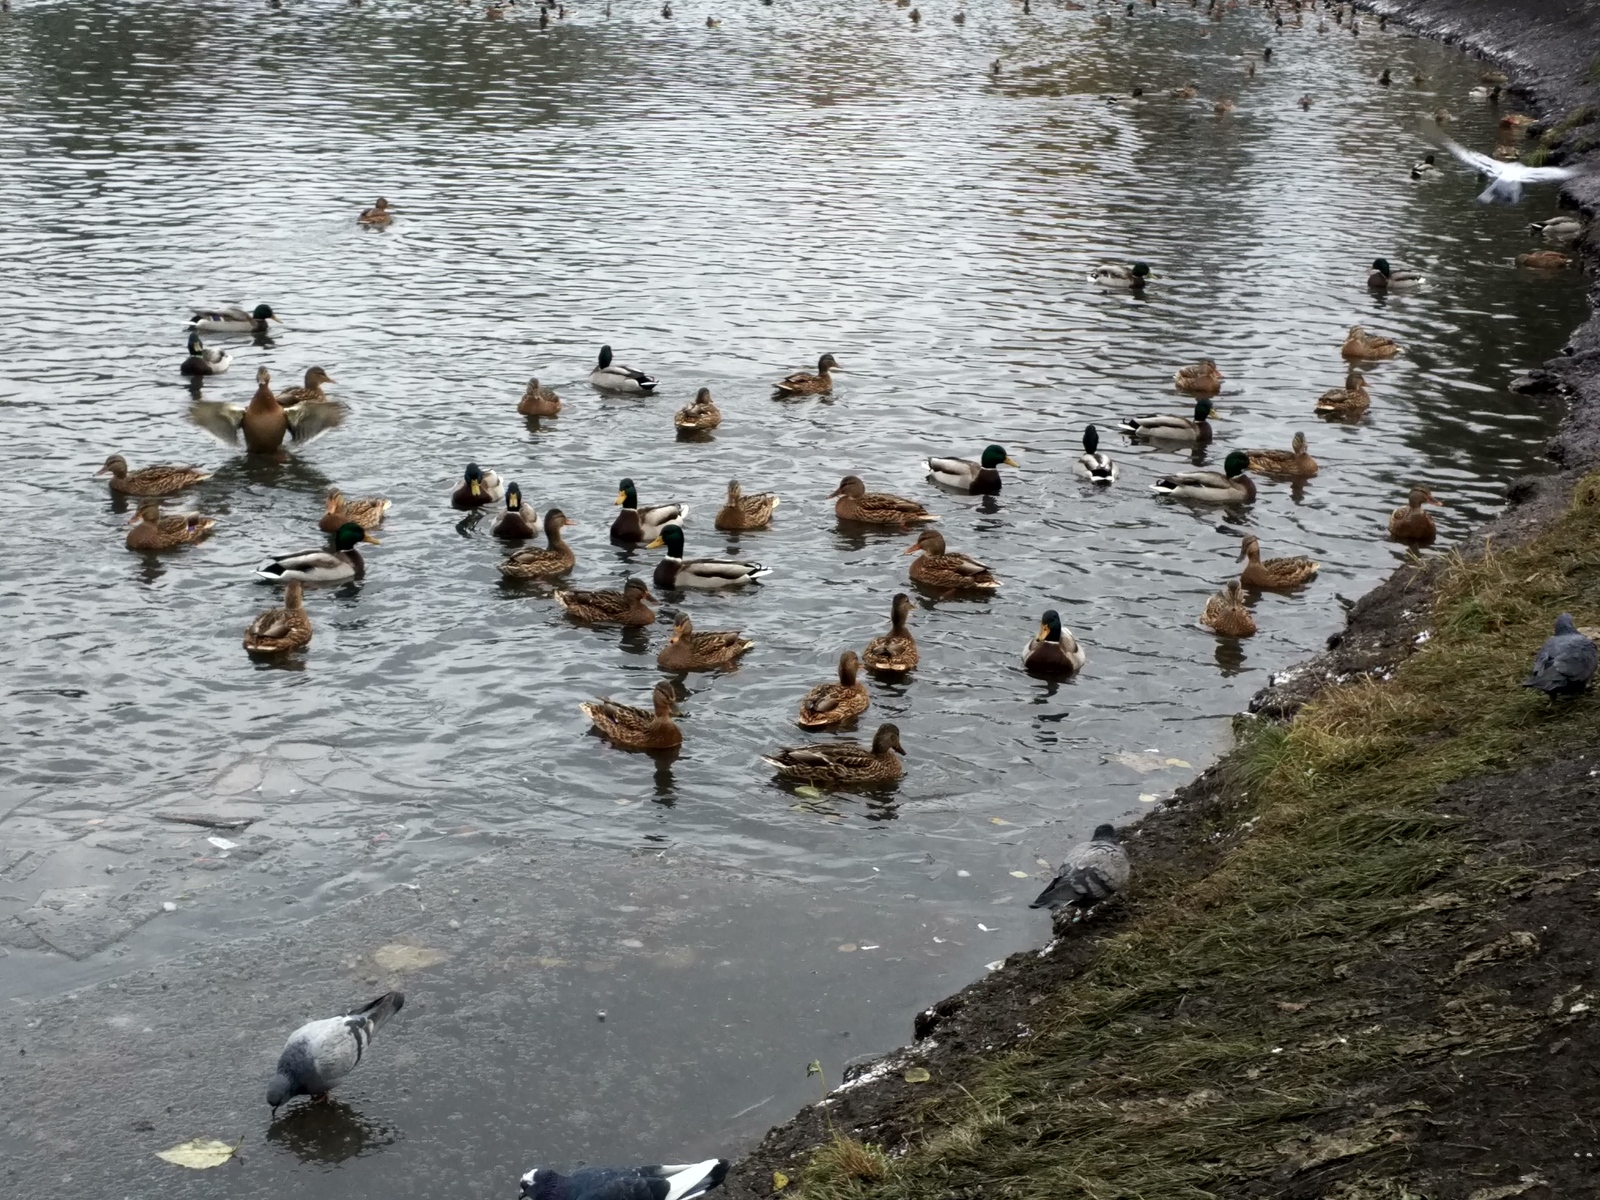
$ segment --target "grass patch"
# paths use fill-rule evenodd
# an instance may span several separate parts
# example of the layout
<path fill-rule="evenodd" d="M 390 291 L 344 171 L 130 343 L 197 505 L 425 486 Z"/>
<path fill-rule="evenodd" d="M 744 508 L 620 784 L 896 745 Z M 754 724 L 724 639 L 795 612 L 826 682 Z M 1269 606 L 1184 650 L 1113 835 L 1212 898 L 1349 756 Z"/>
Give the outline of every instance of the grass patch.
<path fill-rule="evenodd" d="M 880 1183 L 889 1179 L 893 1173 L 893 1164 L 882 1149 L 835 1132 L 830 1139 L 813 1152 L 803 1171 L 797 1196 L 838 1198 L 842 1200 L 871 1194 L 862 1186 Z"/>
<path fill-rule="evenodd" d="M 1594 123 L 1600 114 L 1595 107 L 1586 105 L 1572 111 L 1561 121 L 1546 130 L 1535 144 L 1524 156 L 1525 164 L 1531 166 L 1544 166 L 1552 153 L 1573 130 Z M 1593 140 L 1585 137 L 1585 142 L 1592 146 Z"/>

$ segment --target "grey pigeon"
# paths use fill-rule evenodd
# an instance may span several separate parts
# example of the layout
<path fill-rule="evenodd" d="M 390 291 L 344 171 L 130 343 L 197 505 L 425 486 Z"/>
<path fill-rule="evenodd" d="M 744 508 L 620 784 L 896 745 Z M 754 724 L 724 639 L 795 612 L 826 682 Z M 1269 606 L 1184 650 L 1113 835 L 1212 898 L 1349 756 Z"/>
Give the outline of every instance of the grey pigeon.
<path fill-rule="evenodd" d="M 1053 881 L 1031 904 L 1031 908 L 1048 907 L 1052 908 L 1069 907 L 1086 910 L 1122 890 L 1128 883 L 1131 871 L 1129 860 L 1111 824 L 1102 824 L 1095 829 L 1090 840 L 1073 846 L 1068 851 Z"/>
<path fill-rule="evenodd" d="M 1552 698 L 1579 695 L 1587 689 L 1597 667 L 1597 647 L 1589 638 L 1579 633 L 1570 614 L 1562 613 L 1556 621 L 1554 635 L 1545 641 L 1535 657 L 1532 673 L 1520 686 L 1541 690 Z"/>
<path fill-rule="evenodd" d="M 297 1094 L 324 1097 L 335 1084 L 358 1065 L 367 1046 L 379 1027 L 404 1006 L 404 994 L 393 990 L 346 1014 L 310 1022 L 297 1029 L 288 1040 L 280 1056 L 275 1073 L 267 1092 L 267 1101 L 274 1110 Z"/>
<path fill-rule="evenodd" d="M 625 1168 L 587 1167 L 565 1176 L 550 1168 L 534 1168 L 521 1177 L 521 1200 L 692 1200 L 719 1186 L 728 1172 L 729 1162 L 723 1158 L 693 1164 L 645 1166 Z"/>

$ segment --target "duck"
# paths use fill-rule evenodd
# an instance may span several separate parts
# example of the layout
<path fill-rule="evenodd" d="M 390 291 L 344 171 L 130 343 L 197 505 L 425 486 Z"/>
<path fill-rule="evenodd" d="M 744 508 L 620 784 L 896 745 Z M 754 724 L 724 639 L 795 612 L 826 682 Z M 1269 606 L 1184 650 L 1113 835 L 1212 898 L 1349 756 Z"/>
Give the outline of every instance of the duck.
<path fill-rule="evenodd" d="M 667 644 L 657 655 L 657 665 L 663 671 L 680 672 L 731 669 L 755 645 L 738 630 L 695 632 L 689 614 L 680 612 L 677 616 Z"/>
<path fill-rule="evenodd" d="M 1437 529 L 1433 516 L 1424 510 L 1425 505 L 1445 507 L 1443 503 L 1433 497 L 1430 490 L 1424 487 L 1415 487 L 1410 491 L 1406 505 L 1396 509 L 1391 513 L 1388 524 L 1389 536 L 1395 540 L 1422 543 L 1431 542 L 1436 537 Z"/>
<path fill-rule="evenodd" d="M 1298 102 L 1303 111 L 1309 111 L 1314 103 L 1314 99 L 1311 94 L 1307 93 L 1301 96 Z"/>
<path fill-rule="evenodd" d="M 373 227 L 385 227 L 390 225 L 393 219 L 389 210 L 390 206 L 388 201 L 382 197 L 378 197 L 373 206 L 362 211 L 357 218 L 358 225 Z"/>
<path fill-rule="evenodd" d="M 1236 102 L 1230 98 L 1222 97 L 1214 101 L 1213 108 L 1216 115 L 1221 116 L 1234 112 L 1236 109 Z"/>
<path fill-rule="evenodd" d="M 853 474 L 843 477 L 838 487 L 825 498 L 836 498 L 835 511 L 838 520 L 863 524 L 903 526 L 914 523 L 936 521 L 938 517 L 928 512 L 922 504 L 910 499 L 891 494 L 867 492 L 863 479 Z"/>
<path fill-rule="evenodd" d="M 1371 271 L 1367 278 L 1367 286 L 1373 290 L 1401 290 L 1419 286 L 1423 281 L 1422 273 L 1399 264 L 1391 264 L 1387 259 L 1379 257 L 1372 260 Z"/>
<path fill-rule="evenodd" d="M 967 494 L 980 495 L 999 494 L 1003 482 L 998 469 L 999 465 L 1018 466 L 1002 446 L 991 444 L 984 449 L 979 461 L 954 458 L 930 457 L 925 462 L 929 480 L 940 486 Z"/>
<path fill-rule="evenodd" d="M 520 401 L 517 410 L 520 415 L 536 417 L 553 417 L 559 414 L 562 402 L 554 391 L 542 385 L 536 376 L 530 380 Z"/>
<path fill-rule="evenodd" d="M 653 393 L 659 384 L 658 379 L 631 368 L 614 363 L 612 350 L 609 345 L 603 345 L 599 352 L 597 366 L 590 373 L 589 380 L 592 385 L 603 390 L 634 394 L 648 395 Z"/>
<path fill-rule="evenodd" d="M 622 590 L 556 590 L 555 600 L 572 619 L 588 624 L 617 624 L 636 627 L 650 626 L 655 622 L 656 615 L 646 602 L 655 599 L 642 579 L 635 577 L 627 580 Z"/>
<path fill-rule="evenodd" d="M 770 492 L 744 495 L 739 480 L 729 480 L 725 502 L 714 517 L 714 528 L 724 531 L 736 531 L 766 528 L 770 523 L 774 509 L 781 502 L 776 493 Z"/>
<path fill-rule="evenodd" d="M 474 462 L 469 462 L 465 468 L 462 483 L 456 487 L 451 496 L 451 507 L 457 510 L 470 511 L 498 501 L 504 496 L 503 484 L 497 473 L 492 470 L 485 471 Z"/>
<path fill-rule="evenodd" d="M 1261 590 L 1287 590 L 1299 587 L 1314 579 L 1321 565 L 1306 556 L 1297 556 L 1262 560 L 1259 538 L 1251 533 L 1242 539 L 1238 561 L 1247 562 L 1239 578 L 1244 587 Z"/>
<path fill-rule="evenodd" d="M 1145 287 L 1151 275 L 1150 268 L 1141 260 L 1130 265 L 1117 263 L 1104 263 L 1095 267 L 1088 276 L 1090 282 L 1105 287 L 1139 290 Z"/>
<path fill-rule="evenodd" d="M 339 527 L 333 538 L 334 550 L 319 548 L 274 557 L 255 571 L 256 577 L 272 582 L 285 582 L 297 580 L 303 583 L 330 584 L 364 579 L 365 563 L 357 547 L 362 544 L 380 544 L 378 539 L 352 520 Z"/>
<path fill-rule="evenodd" d="M 1100 485 L 1108 485 L 1116 481 L 1118 474 L 1118 466 L 1108 455 L 1098 450 L 1099 441 L 1096 427 L 1091 423 L 1085 429 L 1082 442 L 1084 453 L 1075 460 L 1074 467 L 1075 475 Z"/>
<path fill-rule="evenodd" d="M 910 568 L 910 577 L 914 581 L 933 588 L 990 591 L 998 589 L 1000 583 L 987 566 L 963 553 L 948 551 L 943 536 L 936 530 L 924 529 L 915 543 L 903 551 L 903 555 L 918 555 Z"/>
<path fill-rule="evenodd" d="M 841 725 L 853 719 L 868 708 L 871 700 L 867 689 L 857 680 L 862 661 L 854 650 L 846 650 L 840 654 L 837 671 L 838 681 L 820 684 L 811 688 L 800 704 L 796 723 L 805 728 L 823 728 Z"/>
<path fill-rule="evenodd" d="M 821 788 L 856 788 L 891 785 L 903 776 L 903 765 L 898 757 L 905 754 L 898 727 L 886 722 L 876 730 L 870 748 L 854 742 L 839 742 L 781 748 L 761 758 L 784 779 Z"/>
<path fill-rule="evenodd" d="M 1123 419 L 1119 426 L 1120 430 L 1136 438 L 1189 444 L 1210 442 L 1213 434 L 1210 418 L 1217 414 L 1210 400 L 1203 397 L 1196 402 L 1192 418 L 1169 414 L 1158 414 Z"/>
<path fill-rule="evenodd" d="M 187 489 L 213 477 L 214 473 L 197 466 L 188 465 L 158 464 L 130 472 L 125 458 L 120 454 L 111 454 L 95 476 L 109 476 L 108 485 L 113 492 L 134 496 L 166 496 Z"/>
<path fill-rule="evenodd" d="M 328 490 L 325 506 L 325 512 L 319 521 L 319 530 L 334 535 L 345 523 L 355 523 L 365 530 L 370 530 L 380 527 L 392 502 L 382 497 L 368 497 L 351 500 L 344 496 L 341 490 L 335 487 Z"/>
<path fill-rule="evenodd" d="M 625 543 L 651 543 L 660 535 L 662 529 L 670 524 L 682 524 L 690 511 L 688 505 L 677 502 L 671 502 L 639 508 L 636 487 L 631 477 L 620 480 L 615 504 L 623 507 L 610 528 L 610 536 L 613 541 Z"/>
<path fill-rule="evenodd" d="M 246 407 L 223 403 L 195 402 L 190 411 L 196 421 L 225 440 L 236 441 L 241 433 L 249 453 L 277 454 L 287 436 L 298 442 L 308 441 L 341 424 L 344 416 L 343 406 L 335 402 L 302 403 L 285 408 L 272 391 L 270 371 L 264 366 L 257 369 L 257 387 Z"/>
<path fill-rule="evenodd" d="M 1200 618 L 1200 624 L 1220 636 L 1230 638 L 1241 638 L 1254 635 L 1257 630 L 1253 616 L 1245 605 L 1240 583 L 1236 580 L 1229 580 L 1222 591 L 1212 595 L 1208 600 Z"/>
<path fill-rule="evenodd" d="M 702 387 L 697 392 L 693 401 L 675 414 L 674 421 L 676 429 L 688 431 L 707 431 L 720 426 L 722 414 L 714 402 L 709 389 Z"/>
<path fill-rule="evenodd" d="M 683 559 L 684 533 L 680 524 L 668 524 L 647 548 L 666 547 L 666 555 L 655 567 L 653 579 L 656 585 L 667 590 L 682 588 L 717 589 L 740 585 L 754 581 L 770 573 L 770 569 L 760 563 L 726 559 Z"/>
<path fill-rule="evenodd" d="M 191 331 L 187 344 L 187 356 L 180 365 L 180 373 L 186 376 L 199 377 L 219 375 L 227 372 L 231 365 L 231 355 L 225 350 L 206 349 L 198 333 Z"/>
<path fill-rule="evenodd" d="M 1468 95 L 1471 100 L 1483 102 L 1497 103 L 1501 95 L 1500 85 L 1487 86 L 1479 85 L 1470 89 Z"/>
<path fill-rule="evenodd" d="M 1541 222 L 1534 222 L 1529 225 L 1530 231 L 1541 235 L 1545 240 L 1564 243 L 1574 241 L 1582 234 L 1583 224 L 1580 218 L 1565 213 Z"/>
<path fill-rule="evenodd" d="M 888 633 L 871 639 L 862 651 L 862 661 L 868 670 L 881 673 L 902 674 L 912 671 L 919 663 L 919 648 L 907 625 L 912 608 L 911 599 L 906 592 L 898 592 L 893 598 L 891 605 L 891 626 Z"/>
<path fill-rule="evenodd" d="M 1073 675 L 1081 670 L 1086 660 L 1086 653 L 1070 632 L 1064 629 L 1058 610 L 1050 609 L 1043 613 L 1038 632 L 1028 643 L 1022 657 L 1022 665 L 1030 674 L 1049 675 Z"/>
<path fill-rule="evenodd" d="M 508 540 L 524 540 L 536 537 L 538 532 L 537 513 L 523 504 L 520 486 L 513 481 L 507 488 L 505 494 L 505 510 L 496 521 L 491 531 L 493 536 Z"/>
<path fill-rule="evenodd" d="M 1245 472 L 1249 466 L 1249 457 L 1244 451 L 1229 452 L 1224 461 L 1224 472 L 1196 471 L 1175 473 L 1157 480 L 1152 489 L 1161 495 L 1189 501 L 1209 503 L 1253 503 L 1256 497 L 1256 490 L 1253 482 Z"/>
<path fill-rule="evenodd" d="M 1347 371 L 1344 387 L 1327 390 L 1315 401 L 1315 412 L 1319 414 L 1344 417 L 1358 416 L 1366 411 L 1370 403 L 1370 396 L 1365 383 L 1365 375 L 1352 365 Z"/>
<path fill-rule="evenodd" d="M 1414 163 L 1410 172 L 1412 180 L 1420 180 L 1437 174 L 1434 154 L 1430 152 L 1424 155 L 1422 159 Z"/>
<path fill-rule="evenodd" d="M 598 733 L 620 749 L 644 751 L 672 750 L 682 745 L 682 733 L 671 718 L 676 705 L 672 685 L 664 681 L 656 684 L 652 692 L 652 712 L 607 700 L 597 700 L 580 704 L 580 708 Z"/>
<path fill-rule="evenodd" d="M 1393 358 L 1401 352 L 1402 348 L 1399 343 L 1392 339 L 1381 335 L 1368 334 L 1361 325 L 1351 326 L 1340 351 L 1344 358 L 1358 360 L 1384 360 Z"/>
<path fill-rule="evenodd" d="M 1193 395 L 1206 397 L 1214 396 L 1220 392 L 1223 380 L 1223 376 L 1213 359 L 1205 358 L 1196 363 L 1179 368 L 1173 376 L 1173 383 L 1176 390 Z"/>
<path fill-rule="evenodd" d="M 1556 250 L 1541 249 L 1517 255 L 1515 262 L 1518 267 L 1545 270 L 1558 270 L 1567 268 L 1572 260 L 1568 255 Z"/>
<path fill-rule="evenodd" d="M 1317 475 L 1319 468 L 1317 461 L 1309 454 L 1307 441 L 1303 433 L 1297 431 L 1293 436 L 1290 450 L 1266 449 L 1252 449 L 1246 451 L 1249 469 L 1260 473 L 1290 478 L 1307 479 Z"/>
<path fill-rule="evenodd" d="M 306 371 L 302 386 L 289 388 L 277 393 L 276 397 L 280 405 L 286 408 L 305 402 L 322 403 L 328 402 L 322 385 L 335 382 L 322 366 L 313 366 Z"/>
<path fill-rule="evenodd" d="M 129 550 L 144 552 L 159 551 L 197 543 L 209 536 L 216 524 L 215 520 L 195 513 L 162 514 L 159 497 L 147 496 L 142 499 L 134 516 L 129 523 L 132 527 L 126 535 L 125 544 Z"/>
<path fill-rule="evenodd" d="M 774 400 L 799 395 L 811 395 L 830 394 L 832 390 L 831 371 L 840 369 L 832 353 L 825 353 L 819 358 L 816 374 L 803 371 L 793 373 L 774 384 Z"/>
<path fill-rule="evenodd" d="M 309 645 L 313 636 L 312 625 L 303 603 L 303 584 L 297 580 L 290 580 L 285 589 L 282 606 L 268 609 L 256 617 L 243 636 L 243 647 L 251 657 L 268 657 L 281 655 L 302 649 Z"/>
<path fill-rule="evenodd" d="M 1171 90 L 1170 94 L 1172 98 L 1183 100 L 1192 100 L 1197 98 L 1199 93 L 1198 88 L 1196 84 L 1191 83 Z"/>
<path fill-rule="evenodd" d="M 515 551 L 499 565 L 502 577 L 520 580 L 551 577 L 566 574 L 575 567 L 575 555 L 562 536 L 562 528 L 577 524 L 568 519 L 559 508 L 551 508 L 545 514 L 543 524 L 547 545 L 543 548 L 532 548 Z"/>
<path fill-rule="evenodd" d="M 212 333 L 262 333 L 268 331 L 270 323 L 281 323 L 270 305 L 263 302 L 247 313 L 242 307 L 232 306 L 194 310 L 188 325 L 197 332 Z"/>

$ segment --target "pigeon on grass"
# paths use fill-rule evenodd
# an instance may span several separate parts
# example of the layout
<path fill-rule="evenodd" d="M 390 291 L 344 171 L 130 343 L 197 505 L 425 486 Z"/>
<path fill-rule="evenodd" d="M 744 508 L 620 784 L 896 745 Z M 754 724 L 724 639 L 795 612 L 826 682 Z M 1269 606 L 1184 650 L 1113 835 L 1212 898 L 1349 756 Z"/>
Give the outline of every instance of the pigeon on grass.
<path fill-rule="evenodd" d="M 1553 635 L 1543 643 L 1534 660 L 1532 673 L 1520 686 L 1544 691 L 1551 699 L 1581 695 L 1586 690 L 1596 671 L 1598 654 L 1595 643 L 1578 631 L 1571 614 L 1563 613 L 1557 619 Z"/>
<path fill-rule="evenodd" d="M 1102 824 L 1095 829 L 1090 840 L 1073 846 L 1068 851 L 1053 881 L 1031 904 L 1031 908 L 1049 907 L 1053 910 L 1071 908 L 1085 912 L 1126 887 L 1131 873 L 1129 860 L 1111 824 Z"/>
<path fill-rule="evenodd" d="M 404 1003 L 404 994 L 393 990 L 346 1014 L 310 1022 L 295 1031 L 288 1040 L 280 1056 L 275 1073 L 267 1092 L 267 1100 L 275 1115 L 277 1108 L 296 1095 L 305 1094 L 324 1099 L 335 1084 L 355 1068 L 376 1032 Z"/>
<path fill-rule="evenodd" d="M 565 1176 L 550 1168 L 534 1168 L 521 1177 L 520 1200 L 692 1200 L 721 1185 L 729 1169 L 729 1160 L 719 1159 L 692 1164 L 644 1166 L 627 1168 L 587 1167 Z"/>

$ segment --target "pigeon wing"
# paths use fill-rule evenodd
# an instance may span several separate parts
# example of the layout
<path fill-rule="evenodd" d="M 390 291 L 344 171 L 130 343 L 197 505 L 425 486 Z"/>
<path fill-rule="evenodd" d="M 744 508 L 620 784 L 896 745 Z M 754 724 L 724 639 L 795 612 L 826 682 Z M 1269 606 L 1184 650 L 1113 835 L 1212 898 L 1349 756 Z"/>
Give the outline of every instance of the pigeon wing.
<path fill-rule="evenodd" d="M 667 1200 L 672 1186 L 664 1176 L 645 1176 L 640 1171 L 608 1168 L 596 1168 L 578 1171 L 567 1179 L 568 1200 Z"/>

